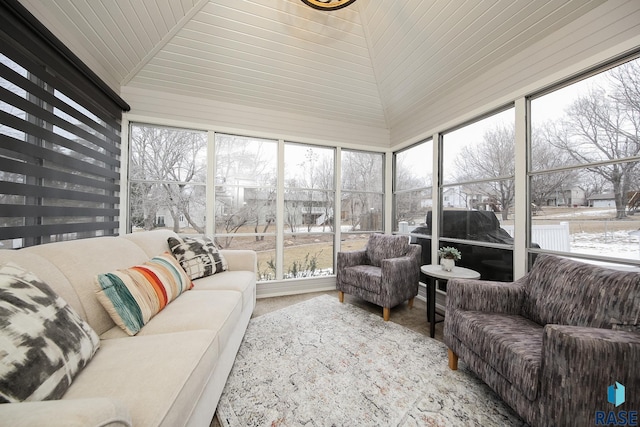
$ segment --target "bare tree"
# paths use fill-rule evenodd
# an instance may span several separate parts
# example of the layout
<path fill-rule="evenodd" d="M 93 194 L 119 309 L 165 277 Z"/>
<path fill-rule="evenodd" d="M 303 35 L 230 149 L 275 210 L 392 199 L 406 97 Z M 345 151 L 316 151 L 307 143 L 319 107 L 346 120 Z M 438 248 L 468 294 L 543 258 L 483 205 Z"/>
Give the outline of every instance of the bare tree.
<path fill-rule="evenodd" d="M 476 181 L 481 179 L 496 178 L 496 180 L 473 185 L 473 189 L 486 196 L 490 202 L 495 199 L 494 205 L 500 205 L 495 208 L 501 210 L 503 219 L 507 219 L 509 208 L 513 202 L 515 194 L 515 190 L 513 177 L 515 172 L 515 138 L 513 125 L 499 125 L 494 128 L 485 131 L 482 142 L 476 145 L 466 145 L 455 159 L 457 173 L 456 180 L 460 182 Z"/>
<path fill-rule="evenodd" d="M 375 197 L 375 193 L 382 193 L 382 156 L 375 153 L 354 152 L 350 151 L 343 151 L 342 166 L 342 207 L 348 209 L 351 228 L 352 231 L 358 229 L 362 224 L 363 219 L 373 215 L 372 211 L 377 205 Z"/>
<path fill-rule="evenodd" d="M 134 126 L 132 130 L 130 164 L 132 187 L 132 216 L 138 224 L 146 229 L 155 227 L 155 217 L 162 208 L 172 217 L 174 231 L 179 232 L 181 217 L 198 233 L 204 233 L 204 197 L 198 197 L 198 192 L 193 184 L 206 185 L 206 158 L 202 160 L 203 150 L 206 146 L 206 140 L 201 133 L 153 126 Z M 197 219 L 192 216 L 193 211 L 201 213 Z"/>
<path fill-rule="evenodd" d="M 602 79 L 597 83 L 593 83 L 588 90 L 568 107 L 565 118 L 559 121 L 548 133 L 549 143 L 569 154 L 576 163 L 589 164 L 600 162 L 606 162 L 638 156 L 640 152 L 640 64 L 636 61 L 631 61 L 618 67 L 607 74 L 607 79 Z M 616 218 L 625 218 L 629 192 L 638 173 L 637 160 L 589 167 L 589 170 L 603 177 L 612 187 L 615 196 Z"/>

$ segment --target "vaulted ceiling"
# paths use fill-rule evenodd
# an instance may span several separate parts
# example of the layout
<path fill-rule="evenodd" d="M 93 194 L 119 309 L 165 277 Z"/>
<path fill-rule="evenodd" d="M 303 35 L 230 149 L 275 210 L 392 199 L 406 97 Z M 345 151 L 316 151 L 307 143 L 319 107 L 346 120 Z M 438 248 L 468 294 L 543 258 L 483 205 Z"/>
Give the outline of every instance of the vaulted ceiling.
<path fill-rule="evenodd" d="M 317 11 L 296 0 L 20 0 L 24 5 L 116 91 L 125 86 L 150 89 L 267 109 L 307 114 L 328 119 L 338 119 L 360 125 L 391 129 L 417 105 L 439 94 L 456 88 L 520 52 L 605 2 L 600 0 L 358 0 L 347 8 L 331 12 Z"/>

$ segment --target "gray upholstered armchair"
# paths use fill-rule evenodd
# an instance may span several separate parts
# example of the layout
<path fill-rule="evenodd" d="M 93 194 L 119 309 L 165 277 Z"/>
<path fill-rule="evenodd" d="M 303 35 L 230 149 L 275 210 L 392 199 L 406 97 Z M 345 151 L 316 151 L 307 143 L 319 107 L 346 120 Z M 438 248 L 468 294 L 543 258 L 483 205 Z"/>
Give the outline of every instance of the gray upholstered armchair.
<path fill-rule="evenodd" d="M 455 279 L 448 282 L 444 338 L 449 350 L 449 366 L 456 370 L 458 357 L 532 426 L 579 426 L 596 425 L 596 412 L 637 411 L 640 407 L 640 303 L 640 273 L 618 271 L 550 255 L 539 255 L 531 271 L 513 283 Z M 618 382 L 627 388 L 626 401 L 617 407 L 608 401 L 608 388 Z"/>
<path fill-rule="evenodd" d="M 415 244 L 410 244 L 408 236 L 377 234 L 371 234 L 365 250 L 346 252 L 339 252 L 337 258 L 337 273 L 336 286 L 339 291 L 340 302 L 344 302 L 344 293 L 352 295 L 383 307 L 383 317 L 386 322 L 390 317 L 390 309 L 407 300 L 411 309 L 413 300 L 418 293 L 418 289 L 420 269 L 421 247 Z"/>

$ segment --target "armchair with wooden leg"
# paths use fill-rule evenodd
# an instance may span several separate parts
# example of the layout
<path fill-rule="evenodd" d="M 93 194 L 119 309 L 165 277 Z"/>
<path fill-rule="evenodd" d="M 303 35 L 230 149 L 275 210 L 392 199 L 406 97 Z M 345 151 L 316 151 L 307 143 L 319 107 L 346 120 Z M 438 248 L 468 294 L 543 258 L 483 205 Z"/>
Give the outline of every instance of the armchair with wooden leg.
<path fill-rule="evenodd" d="M 365 249 L 357 251 L 339 252 L 337 256 L 336 281 L 340 302 L 344 302 L 344 292 L 383 307 L 383 320 L 388 321 L 390 317 L 390 309 L 407 300 L 410 308 L 413 304 L 413 300 L 418 293 L 420 271 L 421 249 L 420 245 L 410 243 L 409 236 L 377 234 L 371 235 Z"/>

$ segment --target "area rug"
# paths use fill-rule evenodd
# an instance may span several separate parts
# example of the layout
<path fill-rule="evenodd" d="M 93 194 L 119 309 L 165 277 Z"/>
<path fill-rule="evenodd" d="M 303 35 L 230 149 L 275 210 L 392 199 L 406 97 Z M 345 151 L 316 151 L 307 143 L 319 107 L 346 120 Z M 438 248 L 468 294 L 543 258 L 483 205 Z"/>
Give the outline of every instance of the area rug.
<path fill-rule="evenodd" d="M 499 397 L 460 362 L 458 371 L 451 371 L 447 364 L 447 348 L 443 343 L 394 323 L 347 303 L 341 304 L 336 297 L 325 295 L 260 316 L 251 320 L 217 409 L 218 420 L 223 427 L 270 426 L 520 426 L 526 425 Z"/>

